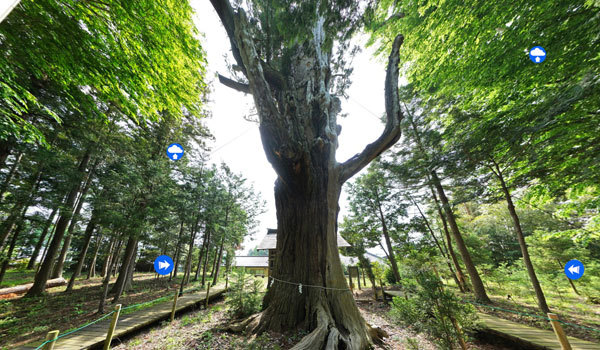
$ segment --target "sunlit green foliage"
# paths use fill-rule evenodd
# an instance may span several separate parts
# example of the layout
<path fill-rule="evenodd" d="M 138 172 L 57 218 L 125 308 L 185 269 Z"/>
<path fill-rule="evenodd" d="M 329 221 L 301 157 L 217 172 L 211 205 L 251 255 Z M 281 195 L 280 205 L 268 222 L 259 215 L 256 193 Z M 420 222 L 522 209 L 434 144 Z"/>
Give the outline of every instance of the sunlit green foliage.
<path fill-rule="evenodd" d="M 145 119 L 158 120 L 160 113 L 166 111 L 176 117 L 186 114 L 198 114 L 202 105 L 202 95 L 206 87 L 204 82 L 205 60 L 191 16 L 191 7 L 185 2 L 167 0 L 157 1 L 89 1 L 23 0 L 0 25 L 0 121 L 0 141 L 15 140 L 24 141 L 43 140 L 45 136 L 37 129 L 41 119 L 52 119 L 59 121 L 63 112 L 70 109 L 84 112 L 87 119 L 94 115 L 106 117 L 110 112 L 116 110 L 134 120 Z M 43 100 L 48 93 L 61 101 L 49 105 Z"/>

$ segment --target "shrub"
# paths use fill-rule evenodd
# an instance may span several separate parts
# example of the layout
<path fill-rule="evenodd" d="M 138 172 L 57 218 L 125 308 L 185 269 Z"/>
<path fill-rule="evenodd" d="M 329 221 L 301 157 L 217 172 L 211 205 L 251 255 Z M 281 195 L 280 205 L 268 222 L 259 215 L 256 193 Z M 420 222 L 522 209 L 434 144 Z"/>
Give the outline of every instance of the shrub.
<path fill-rule="evenodd" d="M 394 285 L 398 283 L 398 282 L 395 277 L 392 269 L 388 267 L 389 268 L 386 268 L 384 273 L 386 282 L 390 284 L 390 285 Z"/>
<path fill-rule="evenodd" d="M 261 310 L 262 296 L 261 290 L 262 282 L 259 280 L 253 278 L 243 271 L 234 271 L 232 281 L 230 285 L 230 290 L 227 294 L 226 303 L 229 307 L 229 311 L 234 318 L 243 318 Z"/>
<path fill-rule="evenodd" d="M 464 331 L 475 328 L 476 317 L 474 308 L 470 305 L 462 302 L 452 292 L 444 290 L 441 281 L 433 274 L 429 272 L 419 272 L 416 277 L 416 285 L 415 292 L 408 300 L 400 298 L 394 298 L 390 315 L 396 322 L 414 327 L 417 331 L 428 333 L 441 349 L 452 349 L 459 339 L 459 335 L 454 323 L 460 327 L 463 339 L 465 335 Z"/>
<path fill-rule="evenodd" d="M 384 272 L 385 265 L 381 264 L 376 261 L 372 263 L 372 269 L 374 276 L 376 280 L 376 284 L 381 283 L 385 277 Z"/>

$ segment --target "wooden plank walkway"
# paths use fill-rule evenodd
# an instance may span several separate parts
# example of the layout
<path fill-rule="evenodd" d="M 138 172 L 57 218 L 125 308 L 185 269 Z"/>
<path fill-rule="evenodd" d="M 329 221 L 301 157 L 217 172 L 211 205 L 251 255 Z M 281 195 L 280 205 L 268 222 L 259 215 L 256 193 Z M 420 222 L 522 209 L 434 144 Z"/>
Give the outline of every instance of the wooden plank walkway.
<path fill-rule="evenodd" d="M 153 306 L 120 316 L 118 320 L 114 335 L 113 340 L 127 335 L 144 328 L 158 321 L 170 318 L 173 303 L 172 299 Z M 55 349 L 65 350 L 88 349 L 92 349 L 103 345 L 112 317 L 111 316 L 99 322 L 58 340 L 55 345 Z M 194 294 L 185 294 L 178 298 L 177 308 L 177 312 L 190 308 L 205 301 L 206 297 L 206 292 L 202 291 Z M 210 290 L 209 300 L 212 300 L 221 295 L 227 290 L 218 286 Z M 37 348 L 43 341 L 38 341 L 16 348 L 20 350 L 32 350 Z"/>
<path fill-rule="evenodd" d="M 514 340 L 518 342 L 528 344 L 533 347 L 541 349 L 558 350 L 562 349 L 553 331 L 540 329 L 490 315 L 484 313 L 478 312 L 479 318 L 487 329 L 498 336 Z M 600 344 L 587 341 L 572 337 L 567 337 L 573 350 L 600 350 Z M 400 297 L 404 297 L 401 291 L 385 291 L 384 293 L 391 297 L 395 296 Z"/>
<path fill-rule="evenodd" d="M 553 331 L 532 327 L 486 314 L 478 312 L 479 318 L 488 330 L 501 336 L 519 341 L 524 341 L 538 348 L 556 350 L 561 350 L 561 347 Z M 573 350 L 600 350 L 600 344 L 587 341 L 572 337 L 568 337 L 569 342 Z"/>

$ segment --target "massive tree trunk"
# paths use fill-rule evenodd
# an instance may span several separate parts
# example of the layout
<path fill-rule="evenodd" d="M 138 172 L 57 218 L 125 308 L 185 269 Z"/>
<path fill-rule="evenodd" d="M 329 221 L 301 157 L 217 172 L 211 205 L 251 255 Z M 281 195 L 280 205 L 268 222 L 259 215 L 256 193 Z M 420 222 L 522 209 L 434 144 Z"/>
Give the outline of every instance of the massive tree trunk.
<path fill-rule="evenodd" d="M 40 266 L 40 268 L 35 278 L 33 286 L 25 296 L 36 296 L 41 294 L 45 291 L 45 287 L 50 275 L 52 267 L 60 246 L 61 242 L 70 219 L 74 204 L 81 185 L 81 180 L 79 180 L 73 186 L 68 196 L 63 210 L 61 210 L 61 216 L 56 225 L 56 231 L 48 249 L 46 257 Z M 81 179 L 85 176 L 84 172 L 90 160 L 90 153 L 89 151 L 85 153 L 78 167 L 78 171 L 81 175 Z"/>
<path fill-rule="evenodd" d="M 317 15 L 313 23 L 306 23 L 312 30 L 312 37 L 290 49 L 284 73 L 275 70 L 264 62 L 257 52 L 252 33 L 254 29 L 241 9 L 234 11 L 228 0 L 211 0 L 230 38 L 233 54 L 242 72 L 248 80 L 248 84 L 238 83 L 226 85 L 253 95 L 259 118 L 259 129 L 266 156 L 278 175 L 275 187 L 275 200 L 277 212 L 277 253 L 273 274 L 274 283 L 268 290 L 264 299 L 264 311 L 235 327 L 258 332 L 304 330 L 310 332 L 293 349 L 337 349 L 360 350 L 368 348 L 383 335 L 382 331 L 370 328 L 362 318 L 344 277 L 339 257 L 336 234 L 339 195 L 343 184 L 399 139 L 402 115 L 399 107 L 398 82 L 399 49 L 402 42 L 402 35 L 395 38 L 388 65 L 385 86 L 386 124 L 382 135 L 358 154 L 343 163 L 337 163 L 335 156 L 341 127 L 337 123 L 337 115 L 341 109 L 341 101 L 331 94 L 332 89 L 331 50 L 325 29 L 326 19 L 317 6 Z"/>
<path fill-rule="evenodd" d="M 472 283 L 476 299 L 485 303 L 491 303 L 479 274 L 472 260 L 457 224 L 453 213 L 438 176 L 435 170 L 431 172 L 431 178 L 440 198 L 445 214 L 462 258 Z"/>
<path fill-rule="evenodd" d="M 77 264 L 71 277 L 68 284 L 66 291 L 68 292 L 72 290 L 76 279 L 79 275 L 82 269 L 85 259 L 88 250 L 91 242 L 97 219 L 96 210 L 93 210 L 91 217 L 87 225 L 84 236 L 84 241 L 83 246 L 78 256 L 77 260 Z"/>
<path fill-rule="evenodd" d="M 27 265 L 27 269 L 33 269 L 34 267 L 42 247 L 44 243 L 49 230 L 58 211 L 58 206 L 56 206 L 47 220 L 45 224 L 42 232 L 39 239 L 34 248 L 34 250 Z"/>
<path fill-rule="evenodd" d="M 535 292 L 539 308 L 545 314 L 549 313 L 550 311 L 546 301 L 545 296 L 535 272 L 535 270 L 531 261 L 527 246 L 518 215 L 514 206 L 510 192 L 508 188 L 502 172 L 499 166 L 494 161 L 496 172 L 492 170 L 497 177 L 501 185 L 502 190 L 506 200 L 508 209 L 512 219 L 517 238 L 521 251 L 524 263 L 526 267 L 530 280 Z"/>

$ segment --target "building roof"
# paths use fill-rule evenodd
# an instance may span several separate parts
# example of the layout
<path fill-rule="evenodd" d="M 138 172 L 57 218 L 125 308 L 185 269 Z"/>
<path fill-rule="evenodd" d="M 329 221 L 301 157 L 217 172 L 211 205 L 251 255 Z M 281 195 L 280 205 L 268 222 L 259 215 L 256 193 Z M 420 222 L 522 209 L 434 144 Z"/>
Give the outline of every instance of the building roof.
<path fill-rule="evenodd" d="M 277 237 L 276 232 L 277 234 L 277 229 L 268 229 L 267 235 L 263 239 L 258 245 L 257 248 L 259 250 L 263 250 L 276 249 Z M 337 243 L 338 247 L 350 247 L 350 244 L 346 241 L 338 233 L 337 238 Z"/>
<path fill-rule="evenodd" d="M 340 254 L 340 259 L 342 263 L 343 264 L 347 266 L 357 265 L 359 261 L 358 262 L 358 258 L 345 256 Z M 381 264 L 385 264 L 386 263 L 386 259 L 373 254 L 368 252 L 365 253 L 365 258 L 372 263 L 376 261 Z"/>
<path fill-rule="evenodd" d="M 234 266 L 239 267 L 268 267 L 268 257 L 266 256 L 236 256 L 234 262 Z"/>
<path fill-rule="evenodd" d="M 387 259 L 383 257 L 378 256 L 367 251 L 365 254 L 365 256 L 370 262 L 374 262 L 376 261 L 380 263 L 385 264 L 387 263 Z"/>

